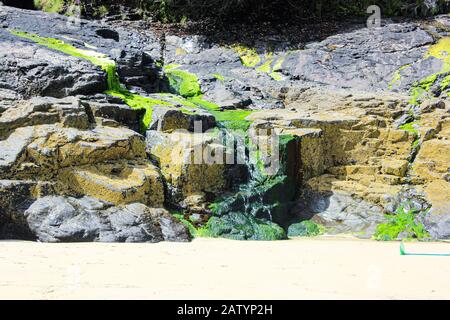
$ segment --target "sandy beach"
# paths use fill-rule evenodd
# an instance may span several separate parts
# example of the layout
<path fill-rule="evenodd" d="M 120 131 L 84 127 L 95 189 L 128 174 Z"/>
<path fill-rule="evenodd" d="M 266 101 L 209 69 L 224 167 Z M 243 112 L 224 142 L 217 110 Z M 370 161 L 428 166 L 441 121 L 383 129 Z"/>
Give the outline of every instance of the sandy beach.
<path fill-rule="evenodd" d="M 198 239 L 190 243 L 124 244 L 101 244 L 95 243 L 73 244 L 48 244 L 28 242 L 0 241 L 0 299 L 349 299 L 450 299 L 450 257 L 399 256 L 399 243 L 393 242 L 388 243 L 340 238 L 320 238 L 316 239 L 299 239 L 275 242 L 242 242 L 218 239 Z M 450 253 L 450 243 L 406 243 L 407 252 Z"/>

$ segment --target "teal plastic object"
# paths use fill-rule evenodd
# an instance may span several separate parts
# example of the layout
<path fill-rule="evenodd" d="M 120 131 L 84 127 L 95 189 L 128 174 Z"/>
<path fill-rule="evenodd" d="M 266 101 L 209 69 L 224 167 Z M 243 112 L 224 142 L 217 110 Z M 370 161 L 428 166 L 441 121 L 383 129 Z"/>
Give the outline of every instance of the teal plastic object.
<path fill-rule="evenodd" d="M 449 256 L 450 258 L 450 254 L 446 254 L 428 253 L 407 253 L 405 250 L 404 244 L 402 242 L 400 245 L 400 255 L 418 256 Z"/>

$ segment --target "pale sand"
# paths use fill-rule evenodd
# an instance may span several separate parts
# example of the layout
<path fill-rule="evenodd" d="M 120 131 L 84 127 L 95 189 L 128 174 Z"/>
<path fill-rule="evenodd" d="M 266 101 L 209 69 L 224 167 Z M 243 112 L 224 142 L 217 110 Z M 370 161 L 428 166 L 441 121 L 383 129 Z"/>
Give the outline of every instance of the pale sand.
<path fill-rule="evenodd" d="M 337 238 L 299 239 L 275 242 L 244 242 L 216 239 L 199 239 L 189 243 L 129 244 L 48 244 L 24 242 L 0 241 L 0 298 L 47 299 L 254 299 L 371 299 L 450 298 L 450 257 L 399 256 L 399 243 L 392 242 L 388 243 Z M 450 253 L 450 243 L 406 243 L 407 251 L 423 252 Z"/>

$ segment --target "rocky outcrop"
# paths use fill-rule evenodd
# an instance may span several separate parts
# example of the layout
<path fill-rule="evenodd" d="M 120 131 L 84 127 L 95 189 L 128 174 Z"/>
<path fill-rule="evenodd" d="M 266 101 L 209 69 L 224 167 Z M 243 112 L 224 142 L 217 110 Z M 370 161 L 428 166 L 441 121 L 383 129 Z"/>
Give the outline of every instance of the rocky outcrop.
<path fill-rule="evenodd" d="M 4 235 L 14 224 L 21 227 L 20 233 L 44 241 L 138 241 L 187 240 L 184 226 L 165 212 L 163 207 L 182 209 L 186 224 L 192 222 L 208 235 L 240 239 L 269 240 L 285 238 L 291 224 L 297 235 L 305 228 L 299 222 L 309 219 L 324 226 L 329 233 L 349 232 L 364 237 L 372 236 L 378 225 L 406 208 L 422 212 L 413 220 L 424 225 L 432 238 L 449 238 L 449 102 L 448 17 L 442 15 L 424 23 L 390 23 L 375 29 L 361 28 L 306 45 L 305 50 L 289 50 L 285 45 L 273 50 L 264 44 L 251 48 L 240 45 L 215 44 L 200 36 L 166 36 L 158 39 L 150 30 L 135 30 L 142 25 L 79 20 L 80 26 L 57 14 L 48 19 L 44 13 L 0 7 L 0 47 L 2 54 L 0 65 L 0 179 L 8 179 L 0 187 L 7 196 L 0 213 L 0 227 Z M 224 158 L 237 147 L 225 145 L 226 139 L 218 139 L 219 132 L 231 135 L 248 128 L 263 129 L 280 137 L 289 137 L 282 159 L 283 172 L 268 178 L 262 155 L 254 163 L 226 164 Z M 247 147 L 259 140 L 250 134 Z M 10 194 L 14 187 L 22 195 L 18 198 Z M 15 29 L 29 36 L 14 36 Z"/>
<path fill-rule="evenodd" d="M 36 236 L 38 240 L 46 242 L 147 242 L 174 241 L 190 241 L 190 236 L 187 228 L 165 210 L 149 208 L 142 204 L 136 203 L 119 207 L 115 207 L 94 198 L 86 197 L 78 199 L 51 196 L 41 198 L 32 204 L 24 213 L 30 229 Z"/>
<path fill-rule="evenodd" d="M 11 37 L 5 28 L 36 34 L 44 37 L 55 38 L 70 44 L 75 44 L 87 50 L 94 50 L 112 57 L 117 63 L 117 70 L 122 82 L 131 88 L 143 92 L 156 92 L 159 85 L 159 71 L 156 65 L 160 48 L 159 42 L 151 32 L 131 32 L 122 27 L 110 27 L 97 22 L 71 18 L 61 15 L 52 15 L 50 20 L 45 12 L 20 10 L 3 5 L 0 9 L 0 22 L 3 28 L 0 32 L 0 38 L 4 48 L 1 52 L 9 53 L 0 60 L 5 64 L 7 72 L 0 77 L 1 80 L 11 79 L 10 73 L 18 70 L 16 65 L 30 68 L 28 85 L 24 77 L 21 82 L 17 79 L 13 89 L 22 88 L 25 93 L 36 95 L 48 95 L 57 97 L 80 94 L 100 93 L 106 89 L 105 74 L 98 68 L 82 60 L 39 47 L 30 45 L 29 41 L 15 37 Z M 13 59 L 10 50 L 18 53 L 14 55 L 19 59 L 23 59 L 20 64 L 16 64 L 18 60 Z M 34 92 L 26 89 L 29 85 L 33 85 Z M 44 81 L 46 74 L 50 83 Z M 39 82 L 37 76 L 44 77 Z M 116 35 L 111 38 L 110 34 Z"/>
<path fill-rule="evenodd" d="M 124 105 L 112 105 L 96 101 L 86 103 L 75 97 L 61 99 L 42 97 L 17 102 L 0 114 L 0 179 L 21 179 L 19 180 L 3 180 L 0 189 L 3 200 L 0 212 L 0 236 L 6 238 L 37 239 L 41 241 L 103 241 L 154 242 L 166 240 L 188 241 L 188 231 L 182 224 L 161 208 L 165 200 L 163 180 L 158 168 L 147 160 L 144 138 L 139 134 L 121 125 L 122 118 L 127 125 L 133 119 L 139 119 L 135 111 Z M 43 197 L 50 194 L 81 197 L 88 195 L 96 198 L 76 198 L 59 196 Z"/>
<path fill-rule="evenodd" d="M 0 180 L 0 239 L 22 239 L 33 240 L 35 238 L 24 218 L 23 214 L 34 201 L 35 197 L 44 196 L 53 192 L 52 184 L 45 182 L 38 182 L 27 180 Z"/>
<path fill-rule="evenodd" d="M 224 147 L 213 134 L 192 133 L 185 131 L 180 131 L 170 134 L 153 131 L 147 131 L 147 149 L 160 168 L 163 176 L 169 187 L 169 194 L 173 201 L 180 202 L 191 196 L 206 194 L 217 196 L 226 189 L 227 181 L 227 166 L 224 158 L 226 155 Z M 223 157 L 219 159 L 214 156 L 215 152 Z"/>
<path fill-rule="evenodd" d="M 106 90 L 106 78 L 104 72 L 98 68 L 87 62 L 81 61 L 79 59 L 61 54 L 56 54 L 50 50 L 27 43 L 24 41 L 18 41 L 14 38 L 5 30 L 0 29 L 0 88 L 10 90 L 22 97 L 26 98 L 38 95 L 56 97 L 62 97 L 80 94 L 91 94 Z"/>

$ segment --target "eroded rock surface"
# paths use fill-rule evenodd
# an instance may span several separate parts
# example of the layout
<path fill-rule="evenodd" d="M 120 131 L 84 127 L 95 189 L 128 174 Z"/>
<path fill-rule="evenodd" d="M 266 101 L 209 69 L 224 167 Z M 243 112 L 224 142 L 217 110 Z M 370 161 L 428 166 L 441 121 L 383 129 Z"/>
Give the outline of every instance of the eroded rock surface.
<path fill-rule="evenodd" d="M 136 203 L 119 207 L 115 207 L 94 198 L 86 197 L 78 199 L 51 196 L 40 198 L 23 213 L 31 230 L 36 235 L 38 240 L 46 242 L 147 242 L 174 241 L 190 241 L 188 229 L 165 210 L 149 208 L 142 204 Z"/>
<path fill-rule="evenodd" d="M 426 213 L 419 218 L 432 238 L 450 238 L 449 120 L 450 66 L 449 18 L 442 15 L 425 22 L 388 23 L 379 28 L 354 27 L 355 31 L 334 35 L 322 41 L 307 44 L 303 50 L 288 45 L 272 50 L 264 42 L 254 47 L 210 43 L 205 37 L 168 35 L 159 38 L 150 30 L 138 30 L 132 25 L 81 20 L 76 24 L 66 17 L 4 7 L 0 10 L 0 180 L 0 195 L 0 236 L 7 237 L 37 238 L 42 241 L 108 241 L 151 242 L 189 239 L 185 226 L 166 212 L 162 207 L 183 209 L 187 219 L 198 228 L 210 227 L 209 235 L 240 239 L 284 239 L 291 224 L 310 219 L 333 233 L 349 232 L 364 237 L 372 236 L 377 226 L 404 206 Z M 290 184 L 276 184 L 264 189 L 266 193 L 245 194 L 245 204 L 259 204 L 264 216 L 252 217 L 238 207 L 207 222 L 212 212 L 210 204 L 227 195 L 240 191 L 239 184 L 249 179 L 271 180 L 250 175 L 252 164 L 226 164 L 224 157 L 232 148 L 215 138 L 219 131 L 231 134 L 242 128 L 261 129 L 294 138 L 287 151 L 286 174 Z M 110 69 L 14 35 L 15 31 L 56 39 L 77 49 L 106 55 Z M 284 203 L 269 202 L 279 209 L 270 211 L 264 199 L 277 194 Z M 205 164 L 205 154 L 209 154 L 213 161 Z M 200 164 L 193 159 L 200 154 Z"/>

